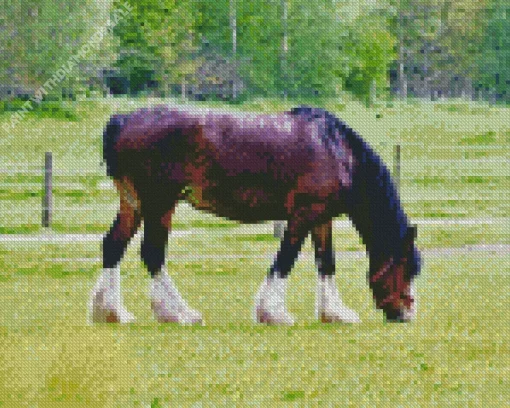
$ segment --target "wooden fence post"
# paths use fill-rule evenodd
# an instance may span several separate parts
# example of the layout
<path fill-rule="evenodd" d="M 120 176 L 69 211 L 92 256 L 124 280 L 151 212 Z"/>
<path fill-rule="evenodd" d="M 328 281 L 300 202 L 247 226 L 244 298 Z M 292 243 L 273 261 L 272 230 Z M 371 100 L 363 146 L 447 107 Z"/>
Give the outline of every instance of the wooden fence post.
<path fill-rule="evenodd" d="M 275 221 L 274 224 L 274 237 L 276 238 L 283 239 L 285 227 L 285 222 L 283 221 Z"/>
<path fill-rule="evenodd" d="M 52 215 L 52 152 L 45 152 L 45 168 L 44 187 L 44 191 L 42 207 L 42 227 L 48 227 L 51 225 Z"/>
<path fill-rule="evenodd" d="M 400 192 L 401 176 L 401 146 L 398 144 L 394 146 L 393 173 L 396 186 L 398 192 Z"/>

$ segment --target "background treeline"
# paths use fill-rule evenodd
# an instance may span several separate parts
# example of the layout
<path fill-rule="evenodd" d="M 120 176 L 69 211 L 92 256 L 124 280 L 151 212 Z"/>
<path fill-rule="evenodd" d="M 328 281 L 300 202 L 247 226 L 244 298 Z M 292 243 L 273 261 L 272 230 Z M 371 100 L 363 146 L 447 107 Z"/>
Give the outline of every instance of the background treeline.
<path fill-rule="evenodd" d="M 59 98 L 73 98 L 79 95 L 138 94 L 161 96 L 181 95 L 186 98 L 241 101 L 251 96 L 274 97 L 329 97 L 348 91 L 369 102 L 393 96 L 435 99 L 447 97 L 459 97 L 509 103 L 510 97 L 510 23 L 508 2 L 504 0 L 177 0 L 138 0 L 129 2 L 134 10 L 105 35 L 98 49 L 88 54 L 52 92 Z M 0 14 L 0 100 L 30 96 L 100 28 L 105 26 L 112 14 L 123 2 L 115 0 L 4 0 Z"/>

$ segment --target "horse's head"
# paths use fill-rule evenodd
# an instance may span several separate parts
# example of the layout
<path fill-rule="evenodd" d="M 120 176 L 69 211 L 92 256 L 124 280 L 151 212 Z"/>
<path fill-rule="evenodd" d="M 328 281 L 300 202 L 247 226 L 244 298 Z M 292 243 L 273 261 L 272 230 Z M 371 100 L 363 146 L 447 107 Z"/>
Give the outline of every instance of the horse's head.
<path fill-rule="evenodd" d="M 370 284 L 377 307 L 383 310 L 388 321 L 408 321 L 412 320 L 416 312 L 416 303 L 413 279 L 419 273 L 420 267 L 420 254 L 416 247 L 414 242 L 416 238 L 416 226 L 408 227 L 400 249 L 396 255 L 384 256 L 379 257 L 371 264 L 369 280 Z"/>

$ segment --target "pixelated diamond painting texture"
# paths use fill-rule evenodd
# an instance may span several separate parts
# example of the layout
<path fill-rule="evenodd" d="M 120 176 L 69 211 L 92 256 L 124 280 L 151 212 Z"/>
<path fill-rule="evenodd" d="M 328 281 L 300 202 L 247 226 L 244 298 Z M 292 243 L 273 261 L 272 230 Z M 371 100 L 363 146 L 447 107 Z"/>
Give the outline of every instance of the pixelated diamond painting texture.
<path fill-rule="evenodd" d="M 508 3 L 503 0 L 22 0 L 2 0 L 0 8 L 0 407 L 204 407 L 208 406 L 441 407 L 501 407 L 509 405 L 510 141 L 510 21 Z"/>

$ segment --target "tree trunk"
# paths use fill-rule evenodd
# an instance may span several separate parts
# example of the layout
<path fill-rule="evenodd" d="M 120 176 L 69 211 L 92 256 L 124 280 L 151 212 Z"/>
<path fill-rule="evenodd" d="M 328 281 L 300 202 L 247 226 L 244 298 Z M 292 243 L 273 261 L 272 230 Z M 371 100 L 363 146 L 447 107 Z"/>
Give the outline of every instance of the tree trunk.
<path fill-rule="evenodd" d="M 237 99 L 237 85 L 236 81 L 237 75 L 237 27 L 236 4 L 236 0 L 230 0 L 229 7 L 230 7 L 229 14 L 230 24 L 232 35 L 232 57 L 234 66 L 233 75 L 231 79 L 232 81 L 232 99 L 235 100 Z"/>
<path fill-rule="evenodd" d="M 463 98 L 471 100 L 474 100 L 475 98 L 473 90 L 473 87 L 471 78 L 466 78 L 464 82 L 462 90 L 462 94 Z"/>
<path fill-rule="evenodd" d="M 287 81 L 287 64 L 288 42 L 288 30 L 287 26 L 288 14 L 288 7 L 287 0 L 281 0 L 282 12 L 282 47 L 281 70 L 281 79 L 283 87 L 283 95 L 286 100 L 287 96 L 287 91 L 286 87 Z"/>
<path fill-rule="evenodd" d="M 186 81 L 184 77 L 183 76 L 181 83 L 181 97 L 182 101 L 185 101 L 186 99 Z"/>
<path fill-rule="evenodd" d="M 423 83 L 424 89 L 424 93 L 429 99 L 433 99 L 432 91 L 430 86 L 429 69 L 429 59 L 428 44 L 425 44 L 424 47 L 424 85 Z"/>
<path fill-rule="evenodd" d="M 407 98 L 407 79 L 405 76 L 403 59 L 401 59 L 399 63 L 398 76 L 399 76 L 398 81 L 399 90 L 398 91 L 398 95 L 403 99 Z"/>
<path fill-rule="evenodd" d="M 495 105 L 497 102 L 497 92 L 495 88 L 491 88 L 489 91 L 489 104 L 491 105 Z"/>
<path fill-rule="evenodd" d="M 399 19 L 398 17 L 399 24 L 399 28 L 398 32 L 399 38 L 399 53 L 398 76 L 398 81 L 397 79 L 398 87 L 398 93 L 399 97 L 403 99 L 407 98 L 407 79 L 405 75 L 405 60 L 404 62 L 405 54 L 404 46 L 403 23 L 403 19 L 402 12 L 399 12 Z"/>
<path fill-rule="evenodd" d="M 373 78 L 370 85 L 369 98 L 369 105 L 372 106 L 375 104 L 377 97 L 377 86 L 375 78 L 374 80 Z"/>

